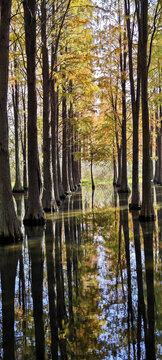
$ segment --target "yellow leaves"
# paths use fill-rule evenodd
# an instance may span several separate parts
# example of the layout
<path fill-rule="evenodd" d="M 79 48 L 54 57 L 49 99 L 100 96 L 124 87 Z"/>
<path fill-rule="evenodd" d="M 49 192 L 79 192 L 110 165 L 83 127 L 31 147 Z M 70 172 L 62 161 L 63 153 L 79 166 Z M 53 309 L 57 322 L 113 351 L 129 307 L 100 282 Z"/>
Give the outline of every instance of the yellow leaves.
<path fill-rule="evenodd" d="M 13 85 L 15 84 L 16 76 L 13 76 L 13 75 L 9 77 L 9 82 L 12 86 Z"/>

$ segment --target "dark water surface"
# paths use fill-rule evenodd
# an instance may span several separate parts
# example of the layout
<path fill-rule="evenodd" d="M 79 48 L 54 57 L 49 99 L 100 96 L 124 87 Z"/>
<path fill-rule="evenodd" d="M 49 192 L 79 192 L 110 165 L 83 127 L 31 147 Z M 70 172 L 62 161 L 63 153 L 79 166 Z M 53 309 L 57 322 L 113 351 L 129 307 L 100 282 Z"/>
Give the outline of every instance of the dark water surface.
<path fill-rule="evenodd" d="M 77 193 L 67 199 L 58 213 L 53 215 L 47 215 L 46 228 L 24 228 L 25 236 L 23 243 L 0 247 L 0 359 L 11 360 L 15 359 L 88 360 L 143 360 L 160 360 L 162 356 L 162 348 L 161 327 L 162 321 L 160 277 L 162 258 L 162 187 L 156 186 L 153 190 L 156 218 L 155 223 L 146 223 L 141 225 L 138 220 L 138 212 L 128 213 L 128 196 L 119 195 L 109 186 L 98 186 L 93 197 L 89 188 L 84 187 Z M 23 213 L 24 201 L 23 197 L 16 197 L 18 217 Z"/>

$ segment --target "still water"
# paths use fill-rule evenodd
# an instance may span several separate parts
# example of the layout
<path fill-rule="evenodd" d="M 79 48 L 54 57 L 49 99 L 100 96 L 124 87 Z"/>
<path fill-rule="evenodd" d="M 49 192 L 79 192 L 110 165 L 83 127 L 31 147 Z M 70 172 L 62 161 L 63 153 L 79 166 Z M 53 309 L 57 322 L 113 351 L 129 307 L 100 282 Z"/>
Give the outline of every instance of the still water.
<path fill-rule="evenodd" d="M 9 360 L 31 359 L 70 360 L 153 360 L 162 358 L 161 325 L 162 321 L 160 283 L 160 276 L 162 257 L 162 187 L 156 186 L 153 190 L 156 218 L 155 223 L 146 223 L 141 226 L 138 220 L 138 212 L 128 213 L 128 196 L 119 195 L 109 186 L 98 186 L 93 197 L 89 188 L 84 187 L 67 199 L 56 214 L 47 216 L 47 222 L 45 228 L 33 228 L 25 227 L 24 232 L 24 242 L 0 247 L 0 359 Z M 24 203 L 23 197 L 17 196 L 16 200 L 18 216 L 22 217 Z"/>

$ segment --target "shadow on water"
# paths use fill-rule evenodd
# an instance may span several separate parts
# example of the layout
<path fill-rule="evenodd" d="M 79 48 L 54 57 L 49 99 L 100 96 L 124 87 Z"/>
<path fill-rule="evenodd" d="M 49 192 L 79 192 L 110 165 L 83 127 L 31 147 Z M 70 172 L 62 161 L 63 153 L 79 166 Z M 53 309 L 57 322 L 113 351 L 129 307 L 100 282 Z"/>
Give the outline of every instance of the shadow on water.
<path fill-rule="evenodd" d="M 128 213 L 128 195 L 118 194 L 116 190 L 108 190 L 103 194 L 104 189 L 97 189 L 92 193 L 80 188 L 78 192 L 64 201 L 59 212 L 51 216 L 47 216 L 46 227 L 25 228 L 25 237 L 23 243 L 19 244 L 0 247 L 0 274 L 1 278 L 0 295 L 0 358 L 7 360 L 19 359 L 54 360 L 126 360 L 159 360 L 162 349 L 161 338 L 161 317 L 160 276 L 162 256 L 162 187 L 155 186 L 154 197 L 156 208 L 156 223 L 138 223 L 139 212 Z M 21 221 L 24 209 L 23 196 L 18 196 L 15 200 L 18 216 Z M 106 200 L 107 193 L 111 197 Z"/>

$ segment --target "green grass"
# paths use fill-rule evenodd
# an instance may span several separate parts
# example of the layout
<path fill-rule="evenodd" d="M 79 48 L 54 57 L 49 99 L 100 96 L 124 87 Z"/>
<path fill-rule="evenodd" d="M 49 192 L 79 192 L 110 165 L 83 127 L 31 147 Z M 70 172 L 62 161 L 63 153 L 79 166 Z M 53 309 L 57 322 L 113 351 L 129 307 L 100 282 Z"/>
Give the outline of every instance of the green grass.
<path fill-rule="evenodd" d="M 110 183 L 110 185 L 113 181 L 113 179 L 111 178 L 101 178 L 103 179 L 98 178 L 94 178 L 94 182 L 96 186 L 99 185 L 107 185 L 105 184 Z M 91 179 L 89 178 L 83 178 L 81 181 L 81 185 L 84 186 L 91 186 Z"/>

